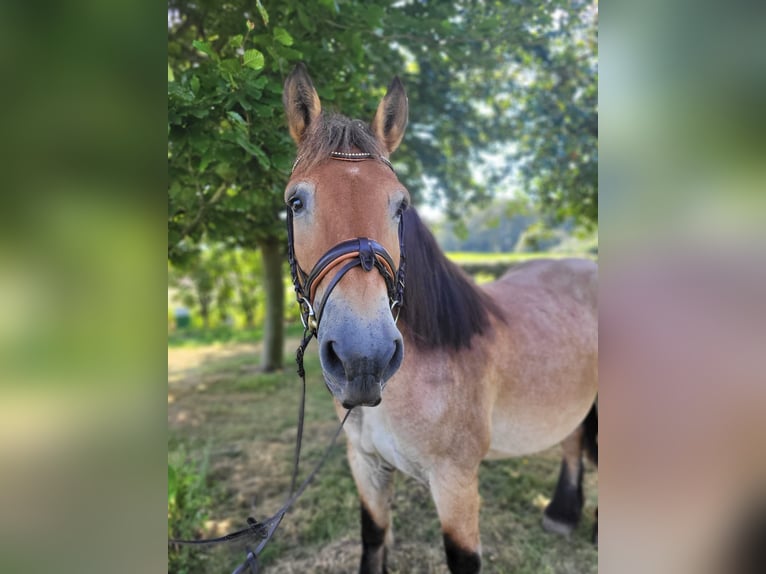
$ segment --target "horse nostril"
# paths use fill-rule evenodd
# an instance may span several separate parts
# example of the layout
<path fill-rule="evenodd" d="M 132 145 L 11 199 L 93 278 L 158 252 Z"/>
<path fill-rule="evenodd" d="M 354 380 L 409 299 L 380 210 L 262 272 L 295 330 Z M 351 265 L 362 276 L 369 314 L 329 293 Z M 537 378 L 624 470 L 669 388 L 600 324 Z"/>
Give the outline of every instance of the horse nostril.
<path fill-rule="evenodd" d="M 342 376 L 345 372 L 344 365 L 335 348 L 335 341 L 327 341 L 322 344 L 320 352 L 322 364 L 325 370 L 336 376 Z"/>
<path fill-rule="evenodd" d="M 382 398 L 379 396 L 375 397 L 366 401 L 361 401 L 361 403 L 357 397 L 353 399 L 347 399 L 342 401 L 342 406 L 347 409 L 351 409 L 358 406 L 363 406 L 374 407 L 378 405 L 382 402 Z"/>
<path fill-rule="evenodd" d="M 395 374 L 401 365 L 403 358 L 403 345 L 401 337 L 399 337 L 393 340 L 394 346 L 394 351 L 383 370 L 383 380 L 385 381 Z"/>

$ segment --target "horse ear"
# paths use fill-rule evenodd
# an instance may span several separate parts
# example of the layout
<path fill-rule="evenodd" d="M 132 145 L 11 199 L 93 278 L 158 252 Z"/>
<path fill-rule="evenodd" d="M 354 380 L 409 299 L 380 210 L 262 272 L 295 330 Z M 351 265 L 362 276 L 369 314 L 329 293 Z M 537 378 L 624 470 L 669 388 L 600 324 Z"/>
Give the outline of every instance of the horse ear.
<path fill-rule="evenodd" d="M 408 102 L 404 87 L 398 77 L 394 77 L 385 96 L 379 105 L 371 124 L 372 131 L 385 146 L 390 155 L 399 145 L 403 137 L 408 120 Z"/>
<path fill-rule="evenodd" d="M 318 95 L 306 68 L 303 63 L 299 63 L 285 81 L 283 93 L 283 103 L 287 116 L 289 131 L 296 144 L 299 144 L 308 127 L 321 114 L 321 105 Z"/>

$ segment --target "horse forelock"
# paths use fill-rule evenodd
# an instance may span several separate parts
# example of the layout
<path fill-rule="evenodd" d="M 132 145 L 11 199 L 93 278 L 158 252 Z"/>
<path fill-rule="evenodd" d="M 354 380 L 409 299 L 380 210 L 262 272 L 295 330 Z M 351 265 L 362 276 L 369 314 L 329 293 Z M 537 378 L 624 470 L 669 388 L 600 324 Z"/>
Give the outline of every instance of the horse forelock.
<path fill-rule="evenodd" d="M 404 244 L 406 252 L 407 275 L 405 279 L 404 302 L 400 317 L 415 344 L 423 349 L 449 347 L 457 350 L 470 347 L 473 336 L 485 333 L 490 327 L 490 315 L 505 320 L 501 310 L 488 295 L 479 289 L 467 275 L 442 252 L 435 239 L 413 208 L 404 212 Z"/>
<path fill-rule="evenodd" d="M 378 140 L 368 125 L 360 120 L 353 120 L 339 114 L 323 114 L 310 127 L 299 147 L 298 152 L 301 167 L 305 169 L 311 168 L 329 157 L 332 152 L 355 152 L 368 153 L 375 157 L 386 157 L 385 147 Z"/>

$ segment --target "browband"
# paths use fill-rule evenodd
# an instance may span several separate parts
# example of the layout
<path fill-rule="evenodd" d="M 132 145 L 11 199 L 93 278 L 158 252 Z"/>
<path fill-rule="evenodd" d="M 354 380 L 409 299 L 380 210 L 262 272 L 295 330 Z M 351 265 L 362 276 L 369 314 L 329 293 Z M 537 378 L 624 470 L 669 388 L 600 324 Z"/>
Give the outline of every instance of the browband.
<path fill-rule="evenodd" d="M 391 170 L 395 172 L 393 165 L 388 159 L 383 156 L 375 156 L 371 153 L 363 152 L 345 152 L 335 151 L 330 153 L 330 158 L 345 161 L 361 161 L 369 159 L 378 159 L 383 163 L 388 166 Z M 291 173 L 294 172 L 303 156 L 299 155 L 292 166 Z"/>

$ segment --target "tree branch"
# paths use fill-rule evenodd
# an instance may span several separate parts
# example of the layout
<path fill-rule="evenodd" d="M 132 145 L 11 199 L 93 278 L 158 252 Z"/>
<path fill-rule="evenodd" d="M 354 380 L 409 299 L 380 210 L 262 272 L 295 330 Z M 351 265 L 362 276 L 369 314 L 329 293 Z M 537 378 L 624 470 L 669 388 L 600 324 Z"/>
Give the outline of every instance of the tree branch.
<path fill-rule="evenodd" d="M 178 243 L 171 248 L 171 252 L 175 251 L 181 241 L 200 224 L 206 211 L 217 202 L 219 201 L 224 192 L 228 187 L 226 183 L 222 183 L 217 189 L 209 201 L 201 205 L 199 210 L 194 218 L 184 229 L 181 233 L 181 236 Z"/>

